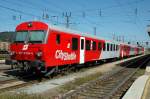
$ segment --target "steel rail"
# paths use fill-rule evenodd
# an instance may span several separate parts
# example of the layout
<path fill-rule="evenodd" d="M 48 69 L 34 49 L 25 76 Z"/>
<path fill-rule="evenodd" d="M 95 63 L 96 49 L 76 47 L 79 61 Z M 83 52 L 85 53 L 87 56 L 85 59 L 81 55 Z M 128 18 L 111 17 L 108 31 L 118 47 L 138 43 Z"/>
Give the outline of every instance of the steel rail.
<path fill-rule="evenodd" d="M 143 63 L 139 65 L 139 67 L 134 70 L 127 78 L 123 81 L 111 92 L 103 99 L 108 99 L 113 96 L 113 95 L 122 85 L 123 87 L 123 83 L 124 84 L 137 72 L 140 68 L 141 67 L 150 60 L 150 57 L 149 57 L 143 62 L 141 62 Z"/>
<path fill-rule="evenodd" d="M 79 95 L 80 96 L 81 95 L 81 96 L 83 95 L 83 96 L 85 96 L 85 97 L 90 97 L 91 96 L 92 98 L 103 98 L 103 99 L 106 98 L 106 99 L 109 99 L 109 97 L 111 97 L 125 82 L 128 81 L 137 71 L 143 64 L 145 64 L 145 62 L 147 62 L 149 60 L 149 58 L 148 59 L 146 59 L 146 61 L 142 62 L 142 64 L 137 68 L 136 69 L 133 69 L 133 68 L 125 68 L 128 67 L 129 65 L 131 65 L 143 59 L 145 59 L 147 56 L 144 56 L 144 57 L 135 60 L 135 61 L 132 62 L 129 62 L 129 64 L 126 65 L 126 67 L 120 69 L 120 70 L 117 70 L 107 74 L 105 76 L 101 77 L 93 81 L 90 81 L 89 83 L 87 83 L 77 88 L 78 89 L 72 90 L 65 94 L 62 97 L 59 97 L 63 99 L 70 99 L 70 98 L 76 98 L 76 96 L 78 96 Z M 97 89 L 94 90 L 97 91 L 95 93 L 91 95 L 88 95 L 88 91 L 87 90 L 91 90 L 93 88 L 93 86 L 95 87 L 96 86 L 96 84 L 101 84 L 99 86 L 102 86 L 97 88 Z M 122 78 L 123 77 L 119 78 L 119 76 L 117 75 L 124 76 L 125 79 Z M 117 83 L 117 85 L 115 85 L 115 84 L 113 85 L 113 83 Z M 111 80 L 111 79 L 114 79 L 114 80 Z M 121 79 L 120 81 L 118 79 Z M 118 79 L 116 79 L 118 77 Z M 118 80 L 118 82 L 116 82 Z M 99 90 L 96 90 L 99 89 Z M 102 89 L 104 89 L 102 90 Z M 94 92 L 94 91 L 93 91 Z M 79 97 L 78 98 L 79 98 Z"/>

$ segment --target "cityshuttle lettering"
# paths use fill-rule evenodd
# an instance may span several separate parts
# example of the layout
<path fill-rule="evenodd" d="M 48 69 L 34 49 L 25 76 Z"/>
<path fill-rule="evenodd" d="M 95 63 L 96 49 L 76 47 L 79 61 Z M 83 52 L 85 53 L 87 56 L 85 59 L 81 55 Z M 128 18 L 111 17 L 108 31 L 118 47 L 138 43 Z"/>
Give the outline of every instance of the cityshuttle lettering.
<path fill-rule="evenodd" d="M 71 52 L 70 55 L 68 52 L 64 52 L 61 50 L 57 50 L 55 53 L 55 57 L 56 59 L 67 60 L 75 60 L 76 59 L 76 55 L 75 52 Z"/>

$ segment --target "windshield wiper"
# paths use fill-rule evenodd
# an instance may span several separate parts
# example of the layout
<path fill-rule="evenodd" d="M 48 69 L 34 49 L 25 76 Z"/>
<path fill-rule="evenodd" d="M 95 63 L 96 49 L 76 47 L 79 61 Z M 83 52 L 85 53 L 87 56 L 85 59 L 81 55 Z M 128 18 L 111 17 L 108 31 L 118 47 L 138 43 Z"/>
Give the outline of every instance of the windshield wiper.
<path fill-rule="evenodd" d="M 42 43 L 42 41 L 29 41 L 29 43 Z"/>
<path fill-rule="evenodd" d="M 24 41 L 13 41 L 16 43 L 24 43 Z"/>

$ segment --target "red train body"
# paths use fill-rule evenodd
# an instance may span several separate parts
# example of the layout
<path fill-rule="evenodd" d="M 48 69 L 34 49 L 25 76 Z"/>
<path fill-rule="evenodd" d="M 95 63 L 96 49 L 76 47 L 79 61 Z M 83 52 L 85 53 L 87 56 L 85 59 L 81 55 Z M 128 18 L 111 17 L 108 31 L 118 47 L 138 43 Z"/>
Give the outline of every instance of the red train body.
<path fill-rule="evenodd" d="M 93 36 L 69 30 L 57 28 L 39 21 L 34 21 L 32 22 L 25 22 L 17 26 L 16 31 L 16 36 L 14 41 L 10 46 L 11 54 L 11 58 L 13 61 L 12 65 L 19 65 L 21 64 L 23 68 L 27 67 L 28 68 L 34 67 L 40 71 L 46 73 L 51 72 L 48 74 L 50 74 L 58 68 L 63 66 L 77 64 L 83 64 L 89 62 L 96 62 L 100 60 L 108 59 L 113 58 L 119 58 L 128 57 L 132 55 L 136 55 L 144 53 L 144 49 L 142 48 L 126 44 L 113 41 L 110 41 Z"/>

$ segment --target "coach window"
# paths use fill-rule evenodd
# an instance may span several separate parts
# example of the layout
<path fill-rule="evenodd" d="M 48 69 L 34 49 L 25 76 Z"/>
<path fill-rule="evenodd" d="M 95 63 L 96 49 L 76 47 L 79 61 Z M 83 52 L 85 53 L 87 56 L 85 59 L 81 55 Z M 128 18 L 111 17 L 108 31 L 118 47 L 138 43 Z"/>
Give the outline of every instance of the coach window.
<path fill-rule="evenodd" d="M 103 47 L 103 51 L 107 50 L 106 49 L 106 44 L 104 42 Z"/>
<path fill-rule="evenodd" d="M 109 51 L 109 43 L 107 43 L 107 51 Z"/>
<path fill-rule="evenodd" d="M 131 47 L 131 51 L 134 51 L 133 47 L 132 49 Z"/>
<path fill-rule="evenodd" d="M 113 46 L 113 51 L 115 51 L 115 43 Z"/>
<path fill-rule="evenodd" d="M 72 50 L 77 50 L 78 48 L 78 39 L 76 38 L 72 38 Z"/>
<path fill-rule="evenodd" d="M 117 45 L 115 45 L 115 51 L 117 51 Z"/>
<path fill-rule="evenodd" d="M 93 44 L 93 48 L 91 49 L 96 50 L 96 42 L 94 40 Z"/>
<path fill-rule="evenodd" d="M 85 49 L 84 48 L 84 39 L 81 39 L 81 50 Z"/>
<path fill-rule="evenodd" d="M 98 46 L 98 50 L 101 50 L 101 43 L 99 41 Z"/>
<path fill-rule="evenodd" d="M 116 45 L 116 51 L 118 51 L 118 45 Z"/>
<path fill-rule="evenodd" d="M 60 44 L 60 34 L 57 34 L 56 37 L 56 43 L 59 44 Z"/>
<path fill-rule="evenodd" d="M 90 50 L 90 40 L 86 40 L 86 50 Z"/>
<path fill-rule="evenodd" d="M 110 48 L 111 46 L 110 50 L 111 52 L 113 48 L 113 44 L 110 44 Z"/>
<path fill-rule="evenodd" d="M 116 48 L 118 52 L 119 49 L 119 46 L 117 44 Z"/>
<path fill-rule="evenodd" d="M 118 51 L 118 45 L 116 45 L 116 51 Z"/>

